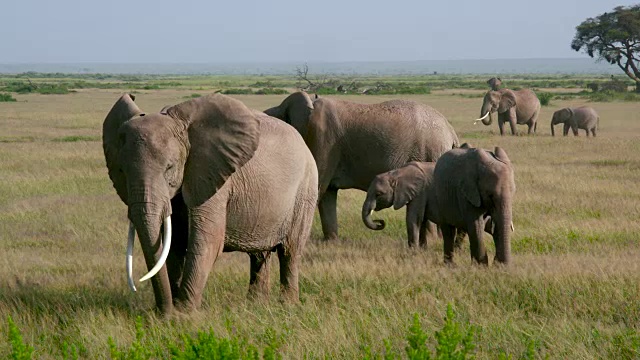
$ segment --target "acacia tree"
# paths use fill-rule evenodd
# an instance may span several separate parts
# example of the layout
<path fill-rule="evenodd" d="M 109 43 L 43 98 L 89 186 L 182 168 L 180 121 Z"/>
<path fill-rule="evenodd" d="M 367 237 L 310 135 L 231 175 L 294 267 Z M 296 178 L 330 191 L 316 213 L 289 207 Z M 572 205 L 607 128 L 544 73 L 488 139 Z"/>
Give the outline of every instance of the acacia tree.
<path fill-rule="evenodd" d="M 630 6 L 618 6 L 611 12 L 605 13 L 593 18 L 589 18 L 576 27 L 576 34 L 571 44 L 572 49 L 576 51 L 583 49 L 590 57 L 606 61 L 611 64 L 618 65 L 628 77 L 636 82 L 636 92 L 640 93 L 640 4 Z"/>

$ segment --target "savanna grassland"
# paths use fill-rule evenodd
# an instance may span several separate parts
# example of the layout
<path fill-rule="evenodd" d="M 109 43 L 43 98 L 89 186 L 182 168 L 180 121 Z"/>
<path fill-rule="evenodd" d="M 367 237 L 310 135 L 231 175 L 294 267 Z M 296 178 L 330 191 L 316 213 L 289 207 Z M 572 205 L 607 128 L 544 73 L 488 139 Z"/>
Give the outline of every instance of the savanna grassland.
<path fill-rule="evenodd" d="M 278 353 L 285 358 L 359 358 L 368 354 L 404 354 L 408 327 L 417 312 L 427 333 L 442 328 L 445 309 L 450 304 L 460 325 L 474 328 L 477 358 L 497 358 L 501 352 L 519 358 L 532 346 L 536 357 L 583 359 L 640 357 L 640 101 L 590 102 L 587 97 L 574 96 L 590 79 L 564 77 L 565 87 L 542 88 L 558 78 L 520 79 L 519 87 L 538 80 L 539 92 L 564 93 L 542 109 L 536 136 L 499 137 L 496 126 L 472 125 L 480 110 L 486 77 L 457 77 L 433 85 L 429 95 L 329 95 L 359 102 L 372 103 L 394 98 L 412 99 L 436 107 L 453 125 L 462 141 L 485 148 L 504 147 L 514 165 L 517 189 L 514 206 L 513 263 L 509 268 L 476 266 L 470 260 L 468 241 L 457 255 L 454 268 L 443 265 L 441 240 L 431 242 L 426 250 L 407 249 L 403 211 L 384 210 L 373 217 L 387 219 L 387 228 L 379 233 L 366 229 L 359 218 L 364 193 L 352 190 L 339 192 L 340 242 L 322 243 L 318 216 L 305 251 L 300 280 L 300 305 L 284 305 L 277 301 L 277 261 L 272 263 L 272 301 L 254 302 L 245 299 L 250 275 L 247 254 L 226 252 L 215 265 L 207 284 L 202 310 L 192 315 L 165 320 L 152 313 L 153 297 L 150 283 L 141 283 L 137 294 L 129 293 L 124 267 L 127 226 L 126 209 L 110 184 L 102 151 L 101 128 L 105 115 L 123 91 L 132 91 L 127 80 L 55 78 L 60 82 L 85 81 L 123 83 L 119 88 L 73 87 L 76 91 L 62 95 L 47 95 L 33 92 L 12 94 L 17 101 L 0 104 L 0 358 L 11 354 L 6 323 L 9 315 L 34 350 L 34 358 L 60 358 L 72 347 L 80 358 L 109 358 L 109 336 L 117 347 L 126 347 L 136 339 L 136 317 L 144 326 L 143 344 L 168 357 L 162 345 L 180 340 L 182 335 L 210 329 L 222 337 L 239 337 L 260 348 L 278 339 Z M 144 111 L 154 111 L 221 87 L 248 86 L 261 80 L 248 77 L 219 79 L 216 85 L 211 78 L 158 79 L 135 89 L 137 103 Z M 550 136 L 550 115 L 562 106 L 592 105 L 601 116 L 598 138 Z M 263 110 L 279 103 L 287 95 L 232 95 L 252 108 Z M 143 273 L 144 261 L 136 243 L 134 269 L 138 277 Z M 274 79 L 275 86 L 291 88 L 287 81 Z M 494 246 L 488 234 L 484 240 L 491 254 Z"/>

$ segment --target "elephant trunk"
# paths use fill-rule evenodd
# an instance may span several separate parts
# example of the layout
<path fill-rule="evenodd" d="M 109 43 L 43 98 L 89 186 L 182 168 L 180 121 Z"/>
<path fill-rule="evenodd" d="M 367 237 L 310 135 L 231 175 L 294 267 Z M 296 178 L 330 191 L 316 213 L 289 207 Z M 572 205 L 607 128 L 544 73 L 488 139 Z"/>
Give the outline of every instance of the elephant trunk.
<path fill-rule="evenodd" d="M 492 120 L 491 105 L 490 103 L 484 103 L 481 110 L 481 118 L 480 118 L 483 124 L 488 126 L 492 124 Z M 488 114 L 488 120 L 486 119 Z"/>
<path fill-rule="evenodd" d="M 385 220 L 372 220 L 371 215 L 376 205 L 376 199 L 374 193 L 368 193 L 365 201 L 362 208 L 362 219 L 364 223 L 369 229 L 376 230 L 381 230 L 385 228 Z"/>
<path fill-rule="evenodd" d="M 163 266 L 170 248 L 170 234 L 171 230 L 170 218 L 171 210 L 169 201 L 153 201 L 151 202 L 147 201 L 130 201 L 129 206 L 129 217 L 134 228 L 138 235 L 147 267 L 150 272 L 141 279 L 141 281 L 151 278 L 157 308 L 161 313 L 166 314 L 170 313 L 173 306 L 171 290 L 166 266 Z M 163 219 L 165 219 L 164 236 L 164 245 L 160 239 Z M 127 273 L 131 273 L 130 267 L 131 263 L 130 255 L 128 254 L 127 265 Z M 130 237 L 128 249 L 128 253 L 132 250 L 132 231 L 130 231 Z M 130 287 L 134 284 L 130 278 Z M 130 195 L 129 199 L 134 198 Z"/>
<path fill-rule="evenodd" d="M 512 215 L 512 207 L 510 203 L 504 200 L 497 208 L 495 213 L 492 215 L 492 219 L 495 223 L 494 234 L 493 234 L 496 251 L 496 261 L 507 265 L 510 263 L 511 253 L 510 238 L 513 230 Z"/>
<path fill-rule="evenodd" d="M 555 136 L 554 125 L 555 125 L 553 121 L 551 123 L 551 132 L 552 136 Z"/>

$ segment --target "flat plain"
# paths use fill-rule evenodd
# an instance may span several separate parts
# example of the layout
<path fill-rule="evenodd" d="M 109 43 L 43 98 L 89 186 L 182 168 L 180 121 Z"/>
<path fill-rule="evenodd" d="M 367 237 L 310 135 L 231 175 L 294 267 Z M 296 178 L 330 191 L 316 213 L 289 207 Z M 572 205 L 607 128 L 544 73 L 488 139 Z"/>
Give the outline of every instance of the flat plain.
<path fill-rule="evenodd" d="M 366 229 L 359 216 L 365 193 L 351 189 L 339 192 L 340 241 L 322 243 L 318 216 L 304 254 L 300 283 L 301 304 L 289 305 L 278 302 L 277 260 L 272 263 L 272 300 L 259 303 L 245 299 L 250 274 L 247 254 L 226 252 L 215 265 L 207 283 L 203 308 L 193 315 L 168 320 L 157 317 L 152 310 L 153 296 L 150 284 L 141 284 L 137 294 L 128 292 L 124 264 L 127 228 L 126 209 L 110 184 L 102 151 L 101 128 L 105 115 L 125 89 L 84 89 L 65 95 L 16 95 L 17 102 L 0 102 L 0 323 L 10 315 L 39 358 L 61 358 L 65 344 L 76 346 L 81 358 L 105 358 L 109 352 L 108 337 L 121 346 L 135 339 L 135 318 L 141 315 L 149 344 L 178 340 L 182 334 L 211 329 L 221 336 L 241 336 L 257 346 L 265 345 L 274 332 L 283 338 L 279 351 L 284 358 L 360 358 L 367 347 L 382 354 L 385 340 L 400 353 L 406 345 L 406 331 L 415 312 L 426 330 L 440 329 L 447 304 L 451 304 L 458 320 L 476 327 L 477 358 L 495 358 L 500 351 L 519 357 L 532 340 L 538 357 L 583 359 L 602 358 L 638 358 L 640 352 L 640 102 L 589 102 L 584 99 L 554 100 L 542 109 L 536 136 L 499 136 L 496 122 L 492 126 L 472 125 L 480 111 L 481 97 L 460 96 L 461 90 L 433 91 L 429 95 L 339 96 L 343 99 L 372 103 L 394 98 L 412 99 L 435 107 L 453 124 L 462 142 L 489 149 L 504 147 L 514 165 L 517 190 L 514 204 L 513 263 L 507 268 L 472 264 L 467 241 L 456 257 L 456 267 L 443 265 L 442 240 L 432 241 L 426 250 L 410 250 L 405 243 L 404 210 L 377 212 L 373 217 L 387 220 L 387 229 L 377 232 Z M 549 124 L 553 110 L 585 104 L 594 107 L 601 116 L 597 138 L 550 136 Z M 195 89 L 136 90 L 136 102 L 146 112 L 159 111 L 163 106 L 185 101 Z M 233 95 L 251 108 L 262 110 L 280 103 L 286 95 Z M 145 266 L 138 243 L 133 271 L 140 276 Z M 0 357 L 10 353 L 10 345 L 0 340 Z M 489 235 L 484 239 L 492 258 L 493 244 Z M 0 336 L 6 339 L 5 325 L 0 327 Z M 466 90 L 471 95 L 484 92 Z"/>

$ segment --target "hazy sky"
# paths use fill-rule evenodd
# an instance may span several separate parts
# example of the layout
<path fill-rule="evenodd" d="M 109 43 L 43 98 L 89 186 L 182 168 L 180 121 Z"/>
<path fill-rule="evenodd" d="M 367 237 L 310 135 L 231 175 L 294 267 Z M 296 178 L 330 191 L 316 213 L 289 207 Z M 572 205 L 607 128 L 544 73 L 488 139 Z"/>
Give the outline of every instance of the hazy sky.
<path fill-rule="evenodd" d="M 611 0 L 495 0 L 491 1 L 469 0 L 432 1 L 422 0 L 359 1 L 337 0 L 294 1 L 288 0 L 229 0 L 225 1 L 157 0 L 153 1 L 119 0 L 8 0 L 3 3 L 0 15 L 0 63 L 81 62 L 220 62 L 381 61 L 522 58 L 561 58 L 586 56 L 569 49 L 576 27 L 584 19 L 612 10 L 616 5 L 631 5 L 639 1 Z"/>

